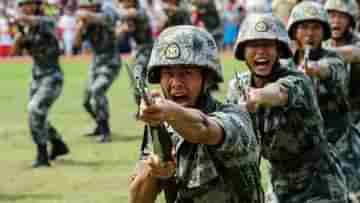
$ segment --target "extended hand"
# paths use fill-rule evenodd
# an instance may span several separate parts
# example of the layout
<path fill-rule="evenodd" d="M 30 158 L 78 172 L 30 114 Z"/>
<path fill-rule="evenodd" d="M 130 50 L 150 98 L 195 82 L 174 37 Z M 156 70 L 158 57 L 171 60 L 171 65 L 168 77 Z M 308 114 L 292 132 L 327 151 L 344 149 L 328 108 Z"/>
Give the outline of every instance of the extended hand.
<path fill-rule="evenodd" d="M 248 111 L 251 112 L 256 112 L 258 107 L 259 94 L 259 90 L 258 90 L 255 88 L 249 88 L 249 90 L 247 92 L 246 106 Z"/>
<path fill-rule="evenodd" d="M 153 104 L 148 105 L 143 101 L 141 101 L 140 108 L 139 119 L 151 125 L 152 126 L 157 126 L 162 122 L 167 121 L 175 119 L 174 118 L 175 113 L 178 106 L 176 103 L 166 99 L 159 94 L 161 93 L 155 92 L 154 92 L 150 95 L 152 99 L 153 97 Z"/>
<path fill-rule="evenodd" d="M 167 178 L 173 176 L 175 172 L 176 164 L 174 161 L 168 161 L 161 164 L 160 160 L 158 156 L 154 154 L 151 154 L 145 161 L 145 162 L 150 168 L 150 175 L 159 178 Z"/>
<path fill-rule="evenodd" d="M 301 69 L 305 74 L 309 76 L 313 76 L 318 77 L 319 75 L 320 66 L 318 62 L 316 61 L 308 61 L 306 65 L 304 64 L 301 65 Z"/>

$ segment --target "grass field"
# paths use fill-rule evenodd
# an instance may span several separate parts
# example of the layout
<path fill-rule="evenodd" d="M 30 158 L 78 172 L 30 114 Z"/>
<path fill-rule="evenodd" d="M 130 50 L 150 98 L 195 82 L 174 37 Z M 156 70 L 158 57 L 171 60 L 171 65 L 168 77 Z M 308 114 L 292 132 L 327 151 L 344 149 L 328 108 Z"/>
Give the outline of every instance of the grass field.
<path fill-rule="evenodd" d="M 42 203 L 127 203 L 128 178 L 138 157 L 138 152 L 141 140 L 142 124 L 134 120 L 134 113 L 137 107 L 133 103 L 127 76 L 124 68 L 120 76 L 109 91 L 108 96 L 110 100 L 111 118 L 111 125 L 113 133 L 113 142 L 106 144 L 99 144 L 93 139 L 83 136 L 83 134 L 93 128 L 94 123 L 82 108 L 82 99 L 83 91 L 87 77 L 89 58 L 84 57 L 73 59 L 62 59 L 62 65 L 65 75 L 65 81 L 63 93 L 59 100 L 54 105 L 50 114 L 50 119 L 70 146 L 71 154 L 52 163 L 52 168 L 33 169 L 30 167 L 35 155 L 35 146 L 32 142 L 28 127 L 26 109 L 31 71 L 31 60 L 0 60 L 0 157 L 1 161 L 0 184 L 0 202 Z M 233 76 L 235 67 L 239 70 L 242 65 L 228 56 L 223 56 L 222 60 L 224 67 L 226 81 L 217 96 L 221 101 L 225 97 L 227 81 Z M 163 202 L 161 197 L 158 202 Z"/>

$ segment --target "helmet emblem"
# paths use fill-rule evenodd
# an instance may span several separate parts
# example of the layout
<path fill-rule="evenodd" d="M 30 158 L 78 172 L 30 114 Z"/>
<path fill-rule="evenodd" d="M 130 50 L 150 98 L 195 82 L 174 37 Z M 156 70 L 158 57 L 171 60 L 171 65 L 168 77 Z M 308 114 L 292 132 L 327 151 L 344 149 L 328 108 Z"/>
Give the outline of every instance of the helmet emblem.
<path fill-rule="evenodd" d="M 180 52 L 180 48 L 178 44 L 174 43 L 173 43 L 169 45 L 168 46 L 165 51 L 165 57 L 168 59 L 174 59 L 179 58 L 181 53 Z"/>
<path fill-rule="evenodd" d="M 318 16 L 319 14 L 319 13 L 316 8 L 312 7 L 306 7 L 304 10 L 305 17 L 306 16 L 313 16 L 311 17 L 315 16 Z"/>
<path fill-rule="evenodd" d="M 267 32 L 269 30 L 269 26 L 266 22 L 262 21 L 261 21 L 257 23 L 256 22 L 255 29 L 257 32 Z"/>

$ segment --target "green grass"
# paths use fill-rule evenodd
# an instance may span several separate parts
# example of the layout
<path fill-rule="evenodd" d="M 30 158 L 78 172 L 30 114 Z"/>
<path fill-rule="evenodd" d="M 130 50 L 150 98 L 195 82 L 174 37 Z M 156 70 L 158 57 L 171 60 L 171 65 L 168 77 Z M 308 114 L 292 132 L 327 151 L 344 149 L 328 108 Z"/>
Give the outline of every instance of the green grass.
<path fill-rule="evenodd" d="M 80 62 L 78 60 L 62 62 L 62 66 L 65 74 L 65 83 L 63 93 L 59 100 L 54 105 L 50 114 L 50 119 L 56 127 L 70 147 L 71 154 L 52 163 L 52 168 L 34 169 L 30 167 L 35 155 L 35 147 L 30 136 L 27 121 L 27 109 L 26 109 L 31 71 L 31 64 L 7 61 L 3 63 L 0 58 L 0 105 L 1 109 L 0 124 L 0 156 L 1 162 L 0 183 L 0 202 L 40 203 L 124 203 L 128 201 L 128 178 L 138 157 L 138 152 L 141 140 L 142 124 L 134 120 L 134 113 L 137 107 L 133 103 L 127 76 L 124 68 L 120 76 L 109 91 L 108 96 L 110 100 L 111 118 L 111 125 L 113 133 L 113 142 L 106 144 L 99 144 L 93 139 L 85 137 L 82 135 L 94 127 L 94 123 L 84 111 L 82 107 L 82 97 L 87 77 L 89 59 L 85 59 Z M 217 97 L 222 100 L 226 93 L 227 81 L 233 76 L 235 67 L 238 71 L 242 65 L 238 62 L 228 57 L 223 57 L 224 70 L 226 82 L 222 86 Z M 158 202 L 163 202 L 161 197 Z"/>

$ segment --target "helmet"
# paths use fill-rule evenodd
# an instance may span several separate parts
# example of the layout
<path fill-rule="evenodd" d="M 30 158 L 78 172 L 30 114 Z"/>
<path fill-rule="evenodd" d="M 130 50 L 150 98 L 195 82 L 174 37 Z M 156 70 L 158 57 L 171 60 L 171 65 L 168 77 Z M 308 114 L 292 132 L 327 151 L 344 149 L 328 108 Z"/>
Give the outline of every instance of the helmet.
<path fill-rule="evenodd" d="M 347 14 L 351 19 L 351 24 L 353 28 L 356 26 L 356 22 L 358 17 L 358 5 L 356 1 L 354 0 L 327 0 L 324 7 L 327 11 L 336 11 Z"/>
<path fill-rule="evenodd" d="M 16 0 L 16 4 L 19 5 L 31 3 L 40 3 L 40 1 L 38 0 Z"/>
<path fill-rule="evenodd" d="M 321 4 L 315 2 L 305 1 L 295 6 L 292 11 L 289 19 L 287 28 L 290 38 L 294 40 L 293 32 L 296 28 L 298 24 L 303 22 L 306 21 L 315 21 L 319 22 L 323 25 L 324 31 L 324 39 L 322 40 L 328 40 L 331 36 L 331 28 L 328 20 L 328 16 L 326 11 L 322 6 Z"/>
<path fill-rule="evenodd" d="M 280 56 L 282 58 L 287 58 L 292 56 L 292 52 L 290 48 L 290 40 L 287 33 L 284 25 L 280 19 L 274 16 L 270 13 L 254 13 L 247 16 L 241 26 L 242 28 L 239 33 L 234 50 L 236 58 L 240 60 L 244 60 L 244 49 L 247 42 L 255 40 L 259 40 L 263 39 L 268 40 L 276 40 L 280 46 L 280 51 L 281 49 Z"/>
<path fill-rule="evenodd" d="M 80 7 L 84 7 L 93 6 L 100 4 L 97 0 L 79 0 L 78 6 Z"/>
<path fill-rule="evenodd" d="M 219 82 L 223 82 L 222 66 L 220 62 L 218 49 L 215 41 L 211 35 L 204 29 L 189 25 L 182 25 L 178 26 L 175 26 L 165 29 L 160 35 L 153 48 L 148 66 L 148 79 L 150 83 L 160 83 L 160 67 L 175 65 L 194 65 L 200 68 L 206 69 L 211 72 L 213 72 L 215 77 L 213 82 L 217 83 Z"/>

